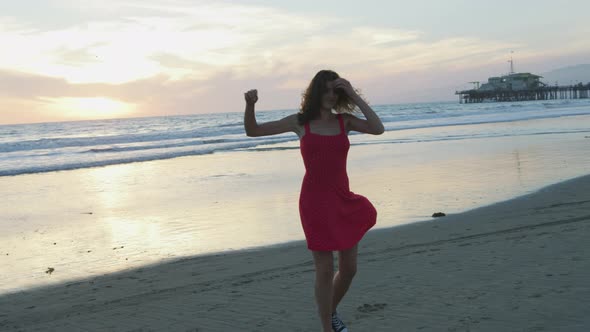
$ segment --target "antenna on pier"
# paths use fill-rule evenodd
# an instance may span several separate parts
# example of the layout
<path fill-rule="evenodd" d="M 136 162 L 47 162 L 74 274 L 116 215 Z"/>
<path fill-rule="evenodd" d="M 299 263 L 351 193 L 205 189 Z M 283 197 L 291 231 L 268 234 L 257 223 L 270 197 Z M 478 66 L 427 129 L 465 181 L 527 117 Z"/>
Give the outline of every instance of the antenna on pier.
<path fill-rule="evenodd" d="M 509 75 L 514 74 L 513 58 L 512 57 L 513 51 L 511 51 L 511 57 L 509 61 L 507 62 L 510 62 L 510 73 L 508 74 L 511 74 Z"/>

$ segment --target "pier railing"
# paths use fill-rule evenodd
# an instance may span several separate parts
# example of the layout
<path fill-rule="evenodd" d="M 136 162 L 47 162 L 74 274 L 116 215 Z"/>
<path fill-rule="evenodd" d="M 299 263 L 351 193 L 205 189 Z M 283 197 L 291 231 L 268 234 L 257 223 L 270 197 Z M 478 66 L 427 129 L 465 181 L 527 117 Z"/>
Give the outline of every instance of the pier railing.
<path fill-rule="evenodd" d="M 590 97 L 590 83 L 585 85 L 581 84 L 566 86 L 548 86 L 525 90 L 499 90 L 501 89 L 482 91 L 477 89 L 458 91 L 454 93 L 459 96 L 460 103 L 477 103 L 487 101 L 497 102 L 510 101 L 550 100 L 557 99 L 584 99 Z"/>

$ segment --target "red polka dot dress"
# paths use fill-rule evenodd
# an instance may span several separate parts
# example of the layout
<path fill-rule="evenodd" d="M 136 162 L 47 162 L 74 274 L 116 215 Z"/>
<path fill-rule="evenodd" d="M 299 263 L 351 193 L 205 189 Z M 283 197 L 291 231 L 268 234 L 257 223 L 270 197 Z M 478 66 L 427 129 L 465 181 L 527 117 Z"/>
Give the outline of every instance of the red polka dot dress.
<path fill-rule="evenodd" d="M 377 212 L 375 208 L 367 198 L 349 190 L 349 181 L 346 169 L 347 156 L 350 145 L 341 114 L 337 114 L 341 132 L 337 135 L 321 135 L 310 132 L 309 123 L 305 123 L 305 133 L 300 142 L 300 149 L 306 171 L 302 182 L 299 200 L 299 207 L 300 217 L 306 240 L 308 249 L 333 251 L 349 249 L 358 243 L 367 231 L 376 224 Z"/>

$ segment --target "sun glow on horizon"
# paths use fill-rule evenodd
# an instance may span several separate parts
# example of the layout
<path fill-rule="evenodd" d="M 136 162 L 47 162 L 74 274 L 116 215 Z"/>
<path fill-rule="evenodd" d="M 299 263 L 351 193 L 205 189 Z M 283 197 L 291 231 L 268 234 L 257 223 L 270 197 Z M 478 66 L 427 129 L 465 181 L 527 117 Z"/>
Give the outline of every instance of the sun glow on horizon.
<path fill-rule="evenodd" d="M 70 118 L 85 119 L 102 119 L 124 117 L 133 114 L 135 110 L 135 105 L 103 97 L 77 98 L 65 97 L 67 98 L 45 98 L 54 105 L 49 106 L 51 109 L 60 111 L 60 115 L 66 116 Z"/>
<path fill-rule="evenodd" d="M 243 108 L 242 92 L 256 87 L 263 97 L 258 107 L 262 110 L 296 108 L 301 94 L 317 71 L 331 68 L 347 79 L 373 103 L 380 104 L 456 100 L 454 92 L 470 85 L 470 81 L 485 79 L 507 70 L 507 61 L 514 51 L 517 70 L 544 73 L 559 68 L 563 64 L 586 63 L 590 49 L 587 39 L 590 28 L 585 22 L 590 2 L 575 0 L 577 11 L 557 10 L 546 0 L 536 1 L 535 15 L 524 21 L 519 13 L 531 10 L 525 2 L 514 2 L 509 13 L 487 2 L 468 1 L 459 9 L 439 1 L 429 1 L 429 10 L 424 11 L 424 3 L 379 1 L 369 6 L 357 1 L 346 6 L 335 6 L 327 2 L 275 1 L 238 2 L 232 1 L 160 1 L 114 0 L 86 1 L 82 7 L 72 0 L 35 1 L 36 10 L 30 11 L 28 1 L 0 3 L 0 43 L 10 51 L 0 52 L 0 124 L 27 123 L 228 112 Z M 559 24 L 570 27 L 566 34 L 550 27 Z M 497 29 L 494 17 L 503 16 L 503 29 Z"/>

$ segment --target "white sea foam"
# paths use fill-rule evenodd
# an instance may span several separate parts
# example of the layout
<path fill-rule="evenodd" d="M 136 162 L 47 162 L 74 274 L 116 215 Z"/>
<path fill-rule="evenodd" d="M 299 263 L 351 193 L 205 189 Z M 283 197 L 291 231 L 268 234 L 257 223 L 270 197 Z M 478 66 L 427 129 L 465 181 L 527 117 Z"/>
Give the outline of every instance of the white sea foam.
<path fill-rule="evenodd" d="M 280 144 L 297 140 L 297 136 L 292 133 L 259 137 L 246 137 L 243 125 L 243 112 L 232 113 L 87 121 L 0 126 L 0 176 L 73 169 L 172 158 L 182 156 L 206 154 L 221 151 L 288 149 L 294 148 Z M 372 106 L 383 122 L 387 131 L 529 120 L 590 114 L 590 100 L 556 100 L 548 101 L 468 104 L 460 104 L 451 102 L 414 104 L 380 105 Z M 479 132 L 467 129 L 460 135 L 450 135 L 443 130 L 427 136 L 414 135 L 400 139 L 381 140 L 379 144 L 462 139 L 500 136 L 523 135 L 522 131 Z M 287 110 L 257 112 L 257 123 L 277 120 L 298 110 Z M 531 135 L 540 134 L 563 133 L 563 128 L 538 132 L 525 132 Z M 588 127 L 581 124 L 579 128 L 567 128 L 565 132 L 586 132 Z M 360 135 L 355 142 L 362 145 L 366 136 Z"/>

